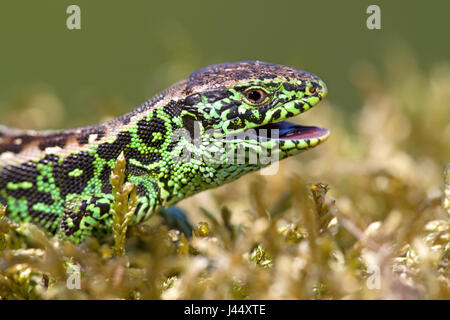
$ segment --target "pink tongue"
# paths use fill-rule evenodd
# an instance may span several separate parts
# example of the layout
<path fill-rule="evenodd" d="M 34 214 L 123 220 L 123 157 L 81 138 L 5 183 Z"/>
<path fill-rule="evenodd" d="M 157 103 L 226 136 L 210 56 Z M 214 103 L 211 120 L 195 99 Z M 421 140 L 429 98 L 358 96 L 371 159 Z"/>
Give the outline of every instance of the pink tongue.
<path fill-rule="evenodd" d="M 321 128 L 314 127 L 300 130 L 299 132 L 295 132 L 286 134 L 287 135 L 280 136 L 280 139 L 296 140 L 305 139 L 319 138 L 324 136 L 328 134 L 329 130 Z"/>

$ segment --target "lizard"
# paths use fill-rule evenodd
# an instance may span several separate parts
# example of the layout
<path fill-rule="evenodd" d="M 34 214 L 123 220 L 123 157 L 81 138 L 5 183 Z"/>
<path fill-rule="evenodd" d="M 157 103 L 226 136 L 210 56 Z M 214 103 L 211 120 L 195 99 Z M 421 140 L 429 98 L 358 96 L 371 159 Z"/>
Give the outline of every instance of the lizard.
<path fill-rule="evenodd" d="M 294 124 L 285 120 L 308 110 L 325 98 L 327 91 L 325 83 L 314 74 L 290 67 L 258 61 L 244 61 L 212 65 L 199 70 L 155 96 L 129 113 L 102 124 L 66 130 L 23 130 L 0 125 L 0 203 L 6 207 L 6 215 L 16 222 L 27 221 L 41 226 L 50 234 L 79 243 L 89 237 L 101 237 L 111 232 L 113 219 L 111 209 L 113 198 L 110 177 L 120 153 L 126 157 L 126 181 L 134 184 L 137 192 L 136 210 L 132 218 L 133 225 L 147 220 L 155 213 L 199 192 L 231 182 L 248 173 L 316 146 L 328 138 L 329 130 L 317 127 Z M 267 154 L 272 161 L 262 161 Z M 234 154 L 241 154 L 239 160 Z"/>

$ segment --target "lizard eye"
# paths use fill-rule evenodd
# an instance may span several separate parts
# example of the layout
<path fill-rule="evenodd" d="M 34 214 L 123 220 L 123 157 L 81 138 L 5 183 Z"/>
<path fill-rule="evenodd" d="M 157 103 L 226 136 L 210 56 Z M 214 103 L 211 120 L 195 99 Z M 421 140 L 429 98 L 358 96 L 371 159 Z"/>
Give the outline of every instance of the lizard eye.
<path fill-rule="evenodd" d="M 259 105 L 264 103 L 266 102 L 268 97 L 267 93 L 263 90 L 259 88 L 249 88 L 245 93 L 245 97 L 247 101 L 251 104 L 255 105 Z"/>

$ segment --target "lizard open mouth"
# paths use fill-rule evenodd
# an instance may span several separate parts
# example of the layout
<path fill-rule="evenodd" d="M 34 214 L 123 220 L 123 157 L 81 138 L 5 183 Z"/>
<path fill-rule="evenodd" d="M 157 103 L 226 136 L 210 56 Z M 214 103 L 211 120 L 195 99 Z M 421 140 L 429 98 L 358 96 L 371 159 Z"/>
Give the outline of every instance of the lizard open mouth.
<path fill-rule="evenodd" d="M 329 130 L 313 126 L 305 126 L 293 123 L 286 121 L 279 121 L 281 122 L 272 123 L 261 126 L 256 128 L 256 133 L 258 137 L 265 137 L 273 139 L 274 137 L 274 132 L 277 132 L 278 138 L 280 140 L 307 140 L 314 139 L 325 140 L 329 135 Z"/>

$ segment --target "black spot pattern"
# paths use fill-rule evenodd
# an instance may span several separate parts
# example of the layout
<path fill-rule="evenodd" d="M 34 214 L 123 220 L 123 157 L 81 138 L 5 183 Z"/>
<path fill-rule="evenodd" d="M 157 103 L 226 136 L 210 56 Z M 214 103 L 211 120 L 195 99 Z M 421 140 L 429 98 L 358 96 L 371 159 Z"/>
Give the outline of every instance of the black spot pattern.
<path fill-rule="evenodd" d="M 63 148 L 66 144 L 68 137 L 68 135 L 66 134 L 60 134 L 62 135 L 52 137 L 51 139 L 46 139 L 42 140 L 39 144 L 39 149 L 43 151 L 48 147 L 58 147 Z"/>
<path fill-rule="evenodd" d="M 180 115 L 181 113 L 182 108 L 184 104 L 184 102 L 183 100 L 177 101 L 171 100 L 164 108 L 164 112 L 170 116 L 172 118 Z"/>
<path fill-rule="evenodd" d="M 81 145 L 90 143 L 89 142 L 89 138 L 92 134 L 97 136 L 95 140 L 96 141 L 100 140 L 104 135 L 105 133 L 105 128 L 102 127 L 104 126 L 95 126 L 93 127 L 86 127 L 80 130 L 82 131 L 76 135 L 76 137 L 78 141 Z"/>
<path fill-rule="evenodd" d="M 24 197 L 27 199 L 30 207 L 37 202 L 42 202 L 49 205 L 53 203 L 53 201 L 49 193 L 41 192 L 37 190 L 36 185 L 36 179 L 40 174 L 36 167 L 36 163 L 32 162 L 27 162 L 17 167 L 11 166 L 6 166 L 0 174 L 0 189 L 5 189 L 8 195 L 17 199 L 20 199 Z M 33 187 L 28 189 L 20 188 L 14 190 L 6 188 L 7 182 L 18 183 L 22 182 L 27 181 L 32 183 Z"/>
<path fill-rule="evenodd" d="M 94 163 L 95 157 L 87 152 L 81 152 L 72 154 L 65 158 L 63 162 L 55 172 L 54 179 L 55 177 L 56 184 L 59 189 L 61 194 L 63 197 L 71 193 L 82 193 L 86 187 L 89 180 L 93 177 L 94 173 Z M 69 173 L 76 169 L 81 169 L 83 170 L 82 174 L 76 177 L 74 176 L 69 176 Z"/>
<path fill-rule="evenodd" d="M 4 189 L 7 195 L 16 199 L 26 199 L 28 206 L 28 212 L 31 217 L 35 218 L 35 222 L 43 224 L 47 221 L 55 221 L 59 216 L 55 213 L 45 213 L 34 210 L 33 207 L 36 203 L 42 203 L 47 205 L 51 205 L 55 202 L 50 193 L 39 191 L 36 186 L 37 184 L 37 177 L 41 175 L 41 173 L 37 168 L 38 163 L 44 164 L 53 168 L 53 171 L 57 170 L 58 157 L 54 155 L 48 155 L 38 162 L 29 161 L 16 166 L 5 166 L 0 173 L 0 189 Z M 19 188 L 15 189 L 7 188 L 8 182 L 15 183 L 20 183 L 26 181 L 32 183 L 32 188 Z M 49 182 L 47 177 L 43 177 L 42 182 Z M 1 202 L 5 205 L 7 204 L 6 199 L 2 198 Z M 54 232 L 54 230 L 50 230 L 49 231 Z"/>
<path fill-rule="evenodd" d="M 219 110 L 219 112 L 222 112 L 228 109 L 232 108 L 237 110 L 237 108 L 243 103 L 240 101 L 233 100 L 227 103 L 222 104 L 222 105 Z"/>
<path fill-rule="evenodd" d="M 138 125 L 138 129 L 137 133 L 138 135 L 146 145 L 158 148 L 164 143 L 164 138 L 166 134 L 166 129 L 165 125 L 164 120 L 160 119 L 154 116 L 152 119 L 148 121 L 145 119 L 140 120 L 137 124 Z M 153 133 L 160 132 L 161 134 L 161 139 L 154 139 Z"/>
<path fill-rule="evenodd" d="M 94 207 L 98 208 L 101 216 L 110 211 L 110 204 L 108 203 L 100 202 L 100 197 L 92 197 L 89 201 L 83 200 L 79 203 L 75 203 L 72 205 L 69 203 L 65 210 L 61 220 L 60 226 L 61 230 L 66 236 L 70 236 L 80 229 L 80 224 L 83 218 L 87 216 L 93 217 L 92 212 L 88 209 L 91 204 L 94 204 Z M 97 220 L 101 223 L 97 227 L 98 229 L 104 227 L 104 220 Z M 68 219 L 69 218 L 72 220 L 73 226 L 69 228 Z M 89 226 L 87 220 L 84 225 Z"/>
<path fill-rule="evenodd" d="M 219 88 L 219 89 L 208 91 L 203 94 L 207 99 L 209 103 L 213 103 L 219 100 L 222 100 L 229 97 L 231 94 L 232 93 L 228 90 L 223 88 Z"/>
<path fill-rule="evenodd" d="M 84 199 L 79 206 L 77 207 L 79 208 L 74 209 L 67 207 L 64 212 L 61 220 L 60 227 L 62 232 L 67 236 L 69 236 L 78 231 L 80 227 L 80 223 L 82 219 L 85 215 L 86 209 L 88 204 Z M 72 221 L 73 226 L 69 228 L 68 219 L 69 217 Z"/>
<path fill-rule="evenodd" d="M 125 158 L 128 159 L 135 159 L 145 165 L 147 165 L 157 161 L 161 160 L 161 154 L 159 153 L 142 153 L 136 149 L 128 148 L 126 149 L 125 150 Z"/>
<path fill-rule="evenodd" d="M 25 145 L 26 145 L 35 139 L 35 138 L 36 137 L 24 134 L 23 135 L 19 135 L 12 137 L 10 137 L 6 136 L 5 141 L 6 142 L 1 143 L 0 146 L 0 154 L 4 152 L 9 152 L 16 153 L 16 154 L 22 151 Z"/>
<path fill-rule="evenodd" d="M 112 159 L 116 159 L 124 148 L 124 147 L 130 143 L 131 139 L 130 133 L 126 131 L 122 132 L 119 132 L 119 133 L 115 141 L 111 143 L 106 143 L 106 142 L 99 145 L 97 149 L 97 153 L 99 157 L 108 161 Z"/>
<path fill-rule="evenodd" d="M 271 119 L 270 122 L 272 122 L 279 119 L 281 115 L 281 110 L 279 109 L 280 110 L 276 110 L 273 114 Z"/>
<path fill-rule="evenodd" d="M 111 182 L 110 184 L 111 168 L 107 165 L 105 165 L 102 170 L 99 177 L 102 183 L 101 191 L 104 193 L 110 193 L 112 189 Z"/>

